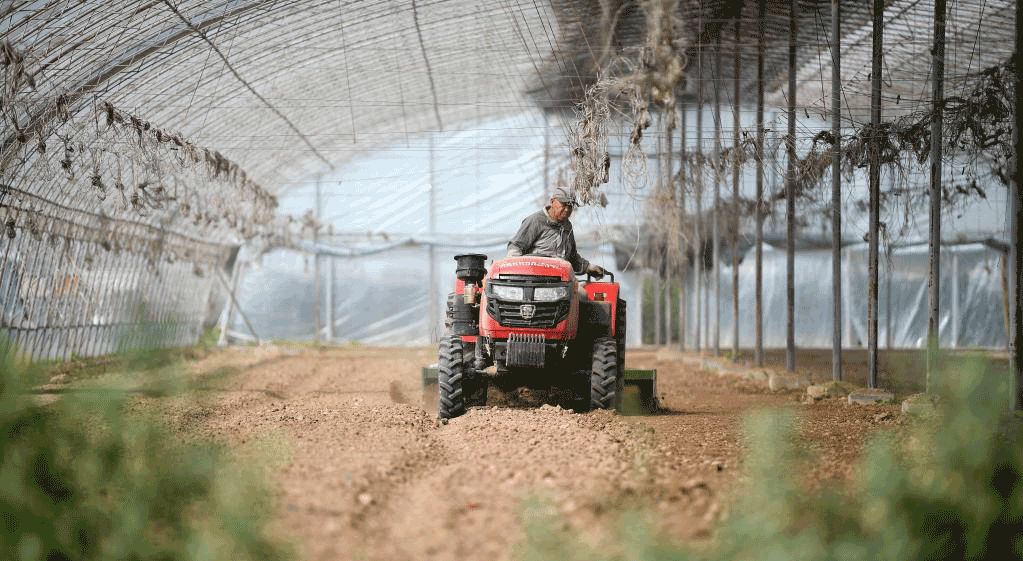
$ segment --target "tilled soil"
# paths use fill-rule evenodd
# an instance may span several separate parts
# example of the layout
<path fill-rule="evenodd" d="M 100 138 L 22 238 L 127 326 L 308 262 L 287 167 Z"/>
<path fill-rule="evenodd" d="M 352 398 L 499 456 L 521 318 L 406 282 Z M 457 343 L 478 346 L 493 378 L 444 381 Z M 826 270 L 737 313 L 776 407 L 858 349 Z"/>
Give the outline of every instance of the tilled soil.
<path fill-rule="evenodd" d="M 445 424 L 435 420 L 435 396 L 422 397 L 419 369 L 436 360 L 434 349 L 404 349 L 243 347 L 218 351 L 191 365 L 194 377 L 215 373 L 218 380 L 201 404 L 171 410 L 180 431 L 225 442 L 241 461 L 264 468 L 273 494 L 271 532 L 294 545 L 303 560 L 515 559 L 529 524 L 547 524 L 554 514 L 559 525 L 545 529 L 555 535 L 569 530 L 606 554 L 614 554 L 622 511 L 642 507 L 656 529 L 670 540 L 696 543 L 708 537 L 727 509 L 728 495 L 742 484 L 742 418 L 751 408 L 792 407 L 799 413 L 800 442 L 815 455 L 805 478 L 810 488 L 851 477 L 866 436 L 877 427 L 901 422 L 897 405 L 851 406 L 836 398 L 803 405 L 797 392 L 774 393 L 753 382 L 709 374 L 671 354 L 649 349 L 630 351 L 626 366 L 658 369 L 658 390 L 662 409 L 648 416 L 624 416 L 602 410 L 581 415 L 550 405 L 525 409 L 494 407 L 475 409 Z"/>

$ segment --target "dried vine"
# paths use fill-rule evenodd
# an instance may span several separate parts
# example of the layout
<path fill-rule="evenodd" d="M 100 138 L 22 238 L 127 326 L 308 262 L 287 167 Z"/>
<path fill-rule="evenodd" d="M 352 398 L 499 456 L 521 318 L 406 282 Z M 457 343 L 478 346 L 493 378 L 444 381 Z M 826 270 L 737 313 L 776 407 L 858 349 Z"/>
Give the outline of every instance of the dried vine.
<path fill-rule="evenodd" d="M 670 119 L 674 119 L 676 93 L 685 83 L 686 56 L 679 47 L 674 30 L 680 26 L 673 15 L 677 12 L 678 0 L 659 0 L 640 4 L 647 15 L 647 42 L 634 59 L 624 56 L 613 59 L 605 68 L 597 73 L 601 76 L 586 91 L 583 99 L 576 108 L 579 124 L 572 133 L 570 151 L 573 176 L 572 186 L 584 204 L 592 204 L 600 201 L 599 187 L 608 181 L 610 157 L 607 151 L 607 127 L 617 113 L 627 113 L 633 121 L 629 147 L 623 161 L 623 169 L 628 185 L 641 186 L 646 177 L 646 162 L 641 150 L 643 132 L 651 125 L 650 104 L 666 109 Z"/>

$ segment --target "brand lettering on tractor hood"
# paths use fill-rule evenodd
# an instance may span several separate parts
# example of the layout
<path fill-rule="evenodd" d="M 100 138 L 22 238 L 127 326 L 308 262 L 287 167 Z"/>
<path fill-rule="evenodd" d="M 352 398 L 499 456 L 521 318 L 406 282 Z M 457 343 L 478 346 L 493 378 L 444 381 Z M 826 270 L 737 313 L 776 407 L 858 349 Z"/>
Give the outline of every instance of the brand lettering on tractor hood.
<path fill-rule="evenodd" d="M 507 264 L 502 266 L 501 269 L 505 268 L 525 266 L 533 266 L 544 267 L 554 269 L 560 269 L 563 267 L 544 262 L 538 262 L 532 261 L 524 262 L 520 261 L 513 264 Z"/>

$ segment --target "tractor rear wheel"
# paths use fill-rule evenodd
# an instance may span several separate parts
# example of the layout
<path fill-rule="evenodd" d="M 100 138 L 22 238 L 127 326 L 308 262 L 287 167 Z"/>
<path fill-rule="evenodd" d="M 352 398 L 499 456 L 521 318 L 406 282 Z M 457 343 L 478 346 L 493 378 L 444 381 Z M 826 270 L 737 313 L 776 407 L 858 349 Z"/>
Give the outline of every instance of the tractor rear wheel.
<path fill-rule="evenodd" d="M 621 411 L 624 397 L 624 374 L 625 370 L 626 342 L 627 326 L 626 301 L 618 298 L 616 307 L 615 332 L 615 337 L 617 344 L 617 354 L 618 367 L 620 371 L 618 389 L 616 396 L 616 409 Z"/>
<path fill-rule="evenodd" d="M 624 381 L 618 362 L 618 345 L 614 338 L 604 337 L 598 339 L 594 342 L 590 380 L 590 409 L 615 409 L 620 399 L 621 387 Z"/>

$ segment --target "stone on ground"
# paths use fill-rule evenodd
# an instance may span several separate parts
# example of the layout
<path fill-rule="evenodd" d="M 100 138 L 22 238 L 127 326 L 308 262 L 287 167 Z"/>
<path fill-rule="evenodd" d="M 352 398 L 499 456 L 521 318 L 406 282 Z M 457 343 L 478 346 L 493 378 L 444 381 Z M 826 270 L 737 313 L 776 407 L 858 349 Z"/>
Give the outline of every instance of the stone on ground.
<path fill-rule="evenodd" d="M 890 402 L 894 401 L 895 397 L 894 393 L 886 390 L 878 389 L 862 389 L 848 394 L 848 402 L 851 404 L 872 404 L 882 402 Z"/>
<path fill-rule="evenodd" d="M 910 415 L 922 416 L 934 414 L 936 409 L 932 396 L 925 393 L 919 393 L 910 396 L 902 402 L 901 409 L 903 413 Z"/>

